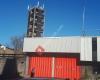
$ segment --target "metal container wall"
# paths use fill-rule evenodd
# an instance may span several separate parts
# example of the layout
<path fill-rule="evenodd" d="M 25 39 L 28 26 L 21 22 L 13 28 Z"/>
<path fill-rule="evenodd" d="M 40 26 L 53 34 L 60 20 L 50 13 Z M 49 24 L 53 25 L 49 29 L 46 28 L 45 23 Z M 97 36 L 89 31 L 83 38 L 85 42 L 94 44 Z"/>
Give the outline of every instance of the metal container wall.
<path fill-rule="evenodd" d="M 51 62 L 52 64 L 51 60 L 52 61 L 50 57 L 30 57 L 29 60 L 29 76 L 31 73 L 33 67 L 35 70 L 35 76 L 33 77 L 51 77 L 51 68 L 52 70 L 51 66 L 52 68 Z"/>

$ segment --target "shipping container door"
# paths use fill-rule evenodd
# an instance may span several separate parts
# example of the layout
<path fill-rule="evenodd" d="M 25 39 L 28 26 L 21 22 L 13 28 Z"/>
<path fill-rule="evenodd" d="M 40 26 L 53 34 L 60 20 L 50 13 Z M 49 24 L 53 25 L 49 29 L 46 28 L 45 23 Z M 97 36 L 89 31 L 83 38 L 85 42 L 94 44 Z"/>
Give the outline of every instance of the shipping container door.
<path fill-rule="evenodd" d="M 51 77 L 52 65 L 51 66 L 52 61 L 51 63 L 52 59 L 53 58 L 47 57 L 30 57 L 29 60 L 29 76 L 31 74 L 32 68 L 35 68 L 35 77 Z"/>
<path fill-rule="evenodd" d="M 67 78 L 72 80 L 76 79 L 77 80 L 80 78 L 80 67 L 76 65 L 76 58 L 55 58 L 55 64 L 54 77 L 61 78 Z"/>

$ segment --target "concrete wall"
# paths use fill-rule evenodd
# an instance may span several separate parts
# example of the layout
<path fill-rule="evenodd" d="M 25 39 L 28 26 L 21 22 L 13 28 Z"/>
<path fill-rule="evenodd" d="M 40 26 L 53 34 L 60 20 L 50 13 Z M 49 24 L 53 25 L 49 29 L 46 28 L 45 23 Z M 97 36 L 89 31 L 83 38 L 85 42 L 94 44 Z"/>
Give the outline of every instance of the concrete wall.
<path fill-rule="evenodd" d="M 14 54 L 14 50 L 9 48 L 6 48 L 4 51 L 1 47 L 0 49 L 0 54 Z"/>

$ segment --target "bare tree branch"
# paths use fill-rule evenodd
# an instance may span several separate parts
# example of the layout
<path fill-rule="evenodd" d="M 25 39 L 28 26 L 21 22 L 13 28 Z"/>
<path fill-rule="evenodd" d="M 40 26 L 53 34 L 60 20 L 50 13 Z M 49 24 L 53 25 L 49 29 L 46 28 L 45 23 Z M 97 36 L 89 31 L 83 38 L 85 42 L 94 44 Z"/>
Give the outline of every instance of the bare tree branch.
<path fill-rule="evenodd" d="M 11 38 L 11 45 L 14 50 L 15 53 L 22 53 L 23 45 L 23 40 L 24 36 L 14 36 L 12 37 Z"/>

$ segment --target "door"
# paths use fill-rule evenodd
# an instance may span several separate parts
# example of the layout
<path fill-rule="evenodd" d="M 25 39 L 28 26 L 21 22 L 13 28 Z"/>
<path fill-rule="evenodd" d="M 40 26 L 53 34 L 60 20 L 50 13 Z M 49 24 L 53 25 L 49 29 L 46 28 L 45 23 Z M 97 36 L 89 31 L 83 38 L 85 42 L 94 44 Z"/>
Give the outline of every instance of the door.
<path fill-rule="evenodd" d="M 76 60 L 77 62 L 76 58 L 55 58 L 55 70 L 54 68 L 55 72 L 54 70 L 54 76 L 58 78 L 67 78 L 72 80 L 76 79 L 77 80 L 80 78 L 80 67 L 76 65 Z"/>
<path fill-rule="evenodd" d="M 51 65 L 52 61 L 51 63 L 52 59 L 51 57 L 30 57 L 29 60 L 29 75 L 31 75 L 32 68 L 36 69 L 35 70 L 35 76 L 33 77 L 51 77 L 52 66 Z"/>
<path fill-rule="evenodd" d="M 49 57 L 30 57 L 29 60 L 29 74 L 31 74 L 32 68 L 35 68 L 35 77 L 49 77 L 49 78 L 53 76 L 53 77 L 58 78 L 68 78 L 72 80 L 76 79 L 77 80 L 80 78 L 80 66 L 77 65 L 77 58 L 68 58 L 54 57 L 55 58 Z"/>

